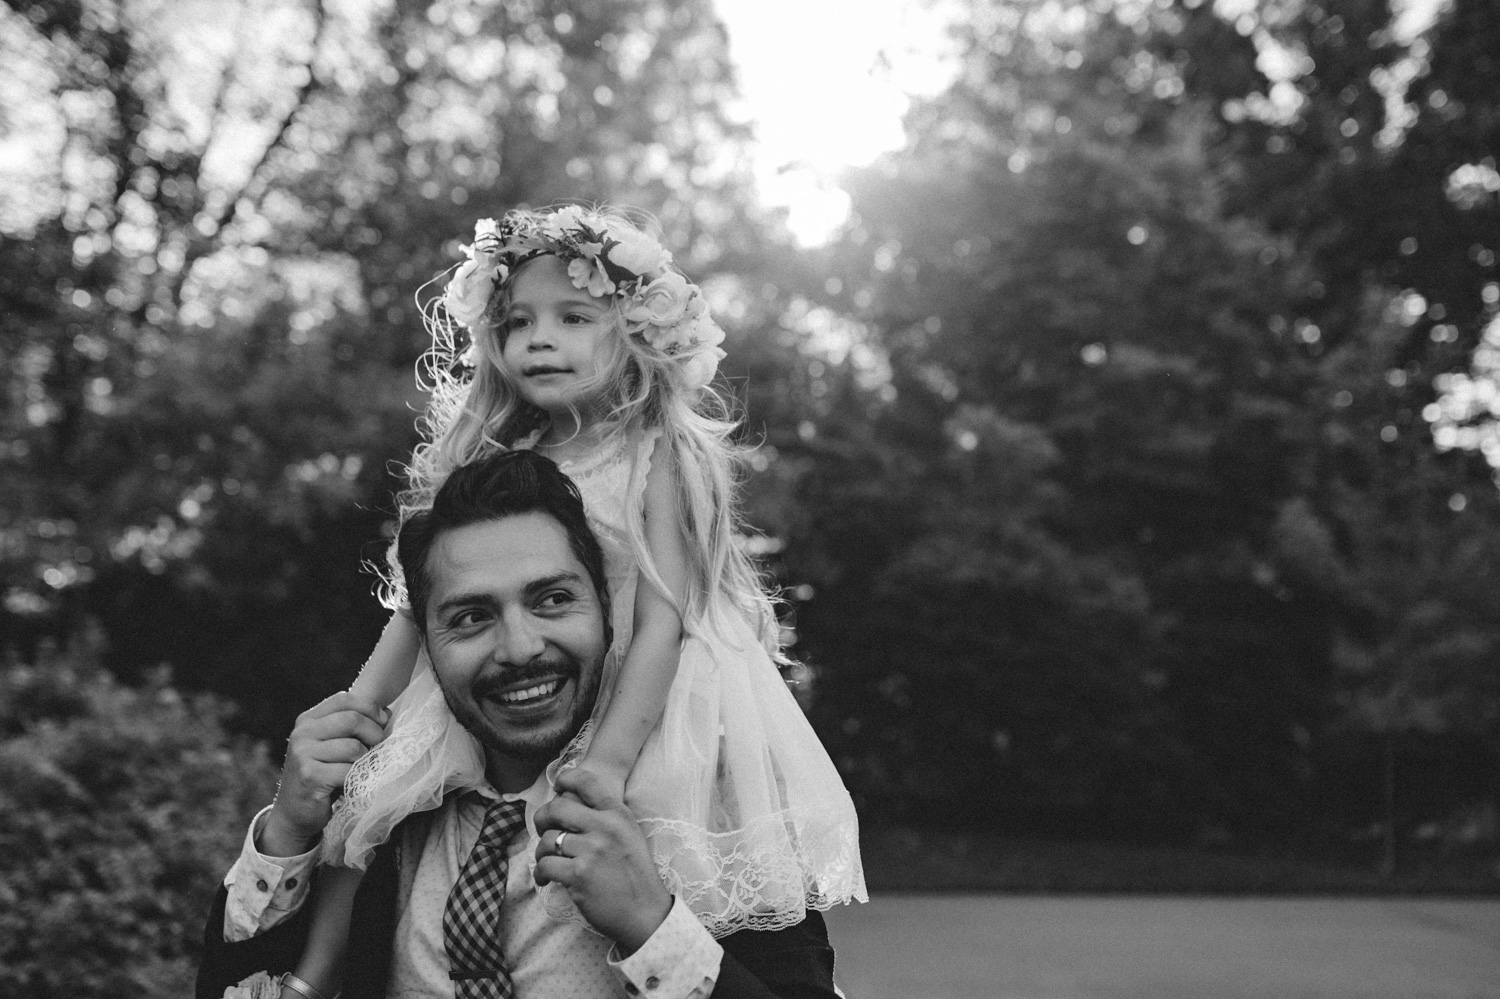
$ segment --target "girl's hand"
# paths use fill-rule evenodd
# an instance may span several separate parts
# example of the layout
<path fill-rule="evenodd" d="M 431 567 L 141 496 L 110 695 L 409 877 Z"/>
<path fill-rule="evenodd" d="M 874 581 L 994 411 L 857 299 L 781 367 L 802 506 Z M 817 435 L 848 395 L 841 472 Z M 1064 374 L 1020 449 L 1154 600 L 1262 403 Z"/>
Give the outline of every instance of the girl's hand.
<path fill-rule="evenodd" d="M 591 774 L 590 784 L 609 800 L 624 802 L 625 786 L 629 773 L 629 769 L 610 765 L 602 761 L 585 758 L 573 769 L 583 773 Z M 571 781 L 564 782 L 559 774 L 558 788 L 560 794 L 579 800 L 571 787 L 566 787 Z"/>

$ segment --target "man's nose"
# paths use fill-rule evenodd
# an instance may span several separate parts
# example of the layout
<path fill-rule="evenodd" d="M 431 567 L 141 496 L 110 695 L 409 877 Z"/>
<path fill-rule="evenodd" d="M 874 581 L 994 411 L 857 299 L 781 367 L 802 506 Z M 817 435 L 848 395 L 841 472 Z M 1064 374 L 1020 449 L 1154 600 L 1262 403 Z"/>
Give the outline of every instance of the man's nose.
<path fill-rule="evenodd" d="M 521 611 L 512 611 L 506 614 L 505 627 L 500 629 L 495 654 L 499 662 L 514 665 L 522 665 L 536 658 L 545 650 L 545 641 L 531 616 Z"/>

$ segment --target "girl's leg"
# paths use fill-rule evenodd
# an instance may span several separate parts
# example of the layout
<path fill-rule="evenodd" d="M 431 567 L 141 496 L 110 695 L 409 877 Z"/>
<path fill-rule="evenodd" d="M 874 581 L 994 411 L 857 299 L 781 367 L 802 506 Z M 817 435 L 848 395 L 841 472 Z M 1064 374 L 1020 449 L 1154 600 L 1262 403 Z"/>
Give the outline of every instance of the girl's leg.
<path fill-rule="evenodd" d="M 325 866 L 320 869 L 309 904 L 313 907 L 308 942 L 294 974 L 330 998 L 341 990 L 344 974 L 343 964 L 347 946 L 355 893 L 363 876 L 361 871 L 345 867 Z M 392 616 L 370 656 L 350 688 L 353 692 L 370 698 L 383 708 L 389 705 L 409 682 L 418 653 L 419 637 L 414 624 L 406 613 L 398 612 Z M 301 999 L 292 989 L 283 989 L 282 999 Z"/>
<path fill-rule="evenodd" d="M 351 868 L 324 866 L 319 869 L 317 881 L 310 903 L 313 909 L 307 945 L 294 972 L 296 976 L 319 990 L 324 996 L 331 997 L 341 991 L 344 975 L 344 957 L 347 949 L 355 895 L 364 873 Z M 283 988 L 281 999 L 303 999 L 290 989 Z"/>
<path fill-rule="evenodd" d="M 403 610 L 392 615 L 372 652 L 350 688 L 355 693 L 370 697 L 381 707 L 386 707 L 397 697 L 409 682 L 418 652 L 419 634 L 408 612 Z"/>

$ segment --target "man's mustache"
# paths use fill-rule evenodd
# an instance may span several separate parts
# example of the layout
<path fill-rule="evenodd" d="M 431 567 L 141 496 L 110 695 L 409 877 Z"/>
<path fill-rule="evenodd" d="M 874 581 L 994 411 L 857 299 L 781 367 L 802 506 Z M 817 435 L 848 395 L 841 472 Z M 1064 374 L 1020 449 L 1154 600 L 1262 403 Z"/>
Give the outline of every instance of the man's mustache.
<path fill-rule="evenodd" d="M 517 684 L 554 676 L 576 679 L 580 673 L 577 662 L 570 657 L 561 656 L 553 658 L 534 661 L 523 666 L 506 666 L 498 672 L 479 677 L 471 687 L 472 695 L 478 698 L 484 698 Z"/>

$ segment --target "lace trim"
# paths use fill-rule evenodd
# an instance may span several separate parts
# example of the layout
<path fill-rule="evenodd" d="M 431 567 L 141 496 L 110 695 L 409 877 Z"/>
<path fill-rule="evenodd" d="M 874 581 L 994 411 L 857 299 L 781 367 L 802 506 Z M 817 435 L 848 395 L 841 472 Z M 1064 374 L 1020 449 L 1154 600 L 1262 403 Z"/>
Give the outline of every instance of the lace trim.
<path fill-rule="evenodd" d="M 476 739 L 456 721 L 448 707 L 424 654 L 408 687 L 392 706 L 392 726 L 384 741 L 355 761 L 346 777 L 344 792 L 325 830 L 320 856 L 323 862 L 365 870 L 376 847 L 388 840 L 396 825 L 409 815 L 438 807 L 448 791 L 477 786 L 484 780 L 484 759 Z"/>
<path fill-rule="evenodd" d="M 808 910 L 826 911 L 837 905 L 869 901 L 856 834 L 842 815 L 796 810 L 761 817 L 742 829 L 718 834 L 683 821 L 645 818 L 638 823 L 647 835 L 659 875 L 669 891 L 683 900 L 716 939 L 741 930 L 780 930 L 803 922 Z M 543 889 L 544 906 L 550 917 L 589 926 L 560 884 Z"/>
<path fill-rule="evenodd" d="M 808 909 L 827 910 L 836 905 L 868 901 L 856 831 L 839 815 L 796 810 L 755 819 L 743 830 L 717 834 L 681 821 L 646 818 L 640 824 L 648 836 L 662 881 L 672 893 L 681 897 L 716 938 L 743 929 L 768 930 L 784 928 L 803 921 Z"/>

